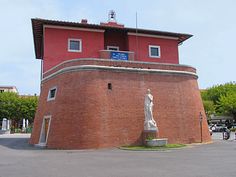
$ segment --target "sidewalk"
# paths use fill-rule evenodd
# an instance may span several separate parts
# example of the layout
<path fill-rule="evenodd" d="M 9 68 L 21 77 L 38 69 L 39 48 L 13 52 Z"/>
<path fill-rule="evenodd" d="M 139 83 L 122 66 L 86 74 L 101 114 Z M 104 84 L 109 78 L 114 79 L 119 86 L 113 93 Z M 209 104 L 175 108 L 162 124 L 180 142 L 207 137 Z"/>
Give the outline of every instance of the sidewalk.
<path fill-rule="evenodd" d="M 3 138 L 30 138 L 30 135 L 32 134 L 26 133 L 16 133 L 12 134 L 0 134 L 0 139 Z"/>

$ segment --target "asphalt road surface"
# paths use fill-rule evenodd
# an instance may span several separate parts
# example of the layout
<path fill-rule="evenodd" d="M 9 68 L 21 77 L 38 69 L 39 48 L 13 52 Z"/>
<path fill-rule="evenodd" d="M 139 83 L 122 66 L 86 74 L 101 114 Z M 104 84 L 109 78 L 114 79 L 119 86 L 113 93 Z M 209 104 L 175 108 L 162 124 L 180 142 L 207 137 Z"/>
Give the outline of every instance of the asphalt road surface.
<path fill-rule="evenodd" d="M 210 144 L 194 145 L 183 149 L 162 151 L 149 152 L 137 151 L 128 151 L 116 149 L 88 150 L 47 150 L 35 148 L 27 144 L 29 135 L 0 135 L 0 177 L 236 177 L 236 141 L 232 139 L 227 141 L 220 140 L 217 136 L 213 136 L 214 142 Z"/>

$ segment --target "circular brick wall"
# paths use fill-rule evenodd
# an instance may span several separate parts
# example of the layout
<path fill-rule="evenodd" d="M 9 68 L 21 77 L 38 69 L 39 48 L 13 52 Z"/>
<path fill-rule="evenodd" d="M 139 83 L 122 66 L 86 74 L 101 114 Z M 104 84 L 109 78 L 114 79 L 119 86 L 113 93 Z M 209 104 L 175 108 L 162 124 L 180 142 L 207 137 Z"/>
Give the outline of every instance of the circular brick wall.
<path fill-rule="evenodd" d="M 154 97 L 154 106 L 153 110 L 154 118 L 158 125 L 159 133 L 159 138 L 168 138 L 168 143 L 195 143 L 201 141 L 201 132 L 199 120 L 199 113 L 204 111 L 197 82 L 197 77 L 194 72 L 186 72 L 194 69 L 186 66 L 182 68 L 182 74 L 180 69 L 176 72 L 164 69 L 158 68 L 155 72 L 155 68 L 150 70 L 145 69 L 145 64 L 143 64 L 143 69 L 132 67 L 122 66 L 114 67 L 110 66 L 88 65 L 77 65 L 61 68 L 61 70 L 50 71 L 52 75 L 47 75 L 42 82 L 42 89 L 37 112 L 34 123 L 34 127 L 30 142 L 32 144 L 38 144 L 44 116 L 52 116 L 48 133 L 47 144 L 48 148 L 77 149 L 91 148 L 114 147 L 124 145 L 141 144 L 144 119 L 144 98 L 147 88 L 151 89 L 152 94 Z M 205 114 L 203 116 L 202 140 L 205 142 L 211 141 Z M 47 101 L 49 88 L 57 87 L 56 99 L 51 101 Z M 108 83 L 113 88 L 108 90 Z"/>

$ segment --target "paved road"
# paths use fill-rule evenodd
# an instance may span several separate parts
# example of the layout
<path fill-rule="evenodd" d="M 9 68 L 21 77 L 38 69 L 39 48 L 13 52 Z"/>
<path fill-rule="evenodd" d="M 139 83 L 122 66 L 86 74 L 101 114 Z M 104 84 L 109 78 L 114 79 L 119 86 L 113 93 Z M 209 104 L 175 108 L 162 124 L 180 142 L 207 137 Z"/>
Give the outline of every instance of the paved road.
<path fill-rule="evenodd" d="M 27 143 L 29 136 L 27 135 L 16 135 L 12 136 L 0 135 L 0 177 L 85 177 L 232 177 L 236 176 L 236 141 L 232 140 L 228 141 L 216 140 L 212 144 L 198 145 L 182 149 L 154 152 L 127 151 L 115 149 L 91 150 L 78 150 L 74 151 L 70 150 L 48 150 L 36 149 L 28 145 Z"/>

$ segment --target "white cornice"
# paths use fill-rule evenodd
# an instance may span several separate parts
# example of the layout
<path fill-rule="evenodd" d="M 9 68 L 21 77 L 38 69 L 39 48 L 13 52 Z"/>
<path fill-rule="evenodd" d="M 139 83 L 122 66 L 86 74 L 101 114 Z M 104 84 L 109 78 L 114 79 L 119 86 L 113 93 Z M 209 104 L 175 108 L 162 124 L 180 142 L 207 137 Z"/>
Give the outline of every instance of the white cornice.
<path fill-rule="evenodd" d="M 170 39 L 177 40 L 180 38 L 176 37 L 165 36 L 159 35 L 153 35 L 141 33 L 138 33 L 128 32 L 128 35 L 138 36 L 143 37 L 150 37 L 155 38 Z"/>
<path fill-rule="evenodd" d="M 103 32 L 106 30 L 93 29 L 87 28 L 73 27 L 62 26 L 52 25 L 44 25 L 44 28 L 50 28 L 59 29 L 74 30 L 84 31 L 95 32 Z"/>

